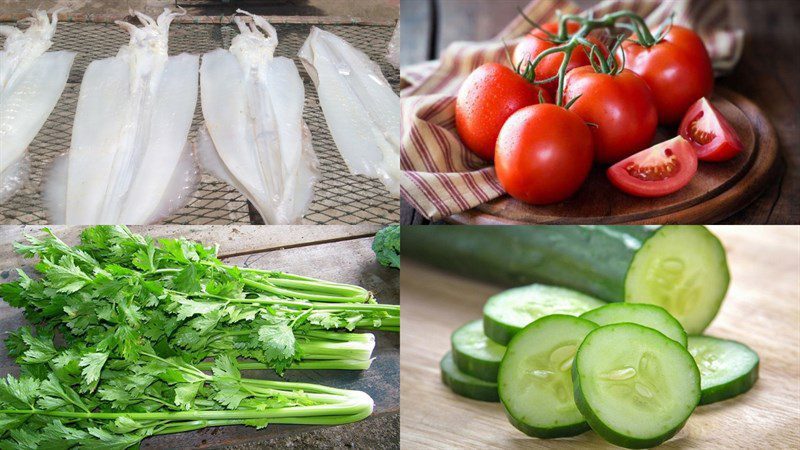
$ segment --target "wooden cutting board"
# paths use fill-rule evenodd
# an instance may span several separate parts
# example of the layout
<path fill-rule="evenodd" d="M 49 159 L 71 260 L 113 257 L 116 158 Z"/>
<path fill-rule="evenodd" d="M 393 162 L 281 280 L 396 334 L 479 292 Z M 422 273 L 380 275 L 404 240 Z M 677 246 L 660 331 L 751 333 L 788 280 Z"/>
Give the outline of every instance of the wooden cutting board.
<path fill-rule="evenodd" d="M 721 163 L 700 162 L 697 173 L 688 186 L 666 197 L 650 199 L 631 196 L 619 191 L 607 180 L 604 167 L 595 167 L 586 182 L 574 196 L 561 203 L 543 206 L 528 205 L 506 195 L 468 211 L 451 216 L 447 221 L 464 224 L 522 224 L 545 223 L 561 224 L 640 223 L 713 223 L 732 215 L 753 201 L 774 179 L 780 168 L 777 136 L 771 124 L 758 106 L 743 96 L 727 89 L 717 88 L 711 100 L 737 131 L 744 145 L 744 151 L 734 159 Z M 660 127 L 653 143 L 661 142 L 677 135 L 677 127 Z"/>
<path fill-rule="evenodd" d="M 277 270 L 362 286 L 373 292 L 380 303 L 398 304 L 399 298 L 399 271 L 379 266 L 370 247 L 379 225 L 335 226 L 268 226 L 132 226 L 134 232 L 156 237 L 175 238 L 181 236 L 208 244 L 220 243 L 219 253 L 224 262 L 241 266 Z M 348 444 L 360 448 L 396 448 L 398 439 L 397 418 L 399 411 L 399 335 L 393 332 L 374 332 L 376 339 L 373 365 L 365 371 L 323 370 L 287 370 L 286 380 L 321 384 L 339 388 L 361 390 L 370 395 L 376 403 L 373 415 L 360 422 L 332 427 L 273 424 L 262 430 L 243 426 L 218 427 L 183 433 L 148 438 L 142 442 L 142 449 L 231 448 L 278 448 L 289 447 L 332 448 Z M 2 226 L 0 230 L 0 280 L 5 281 L 17 275 L 15 269 L 32 264 L 12 251 L 11 243 L 21 240 L 23 233 L 40 234 L 40 227 Z M 21 310 L 0 301 L 0 333 L 10 331 L 26 324 Z M 71 245 L 78 243 L 81 227 L 52 227 L 57 235 Z M 19 367 L 7 356 L 5 346 L 0 343 L 0 374 L 18 373 Z M 273 371 L 244 371 L 247 377 L 277 379 Z"/>
<path fill-rule="evenodd" d="M 732 281 L 719 315 L 705 333 L 718 337 L 734 339 L 747 344 L 759 354 L 761 361 L 759 381 L 750 391 L 736 398 L 710 405 L 698 407 L 684 428 L 663 446 L 675 448 L 800 448 L 800 228 L 796 227 L 713 227 L 712 231 L 720 237 L 727 251 Z M 455 395 L 440 382 L 439 360 L 450 348 L 450 333 L 463 323 L 480 317 L 483 303 L 500 288 L 436 271 L 406 258 L 402 261 L 401 295 L 403 331 L 401 337 L 401 446 L 408 449 L 459 448 L 615 448 L 591 431 L 572 438 L 545 440 L 528 437 L 509 424 L 499 403 L 480 402 Z"/>

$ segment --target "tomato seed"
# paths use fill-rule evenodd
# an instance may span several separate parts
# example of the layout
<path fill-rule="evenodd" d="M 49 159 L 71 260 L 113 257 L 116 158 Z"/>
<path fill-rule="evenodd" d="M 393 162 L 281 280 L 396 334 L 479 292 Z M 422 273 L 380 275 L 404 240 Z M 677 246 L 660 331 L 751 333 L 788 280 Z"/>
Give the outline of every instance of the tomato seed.
<path fill-rule="evenodd" d="M 701 145 L 707 144 L 713 140 L 716 136 L 713 132 L 709 131 L 705 131 L 699 128 L 700 117 L 702 117 L 702 113 L 696 120 L 691 123 L 690 128 L 690 138 Z"/>

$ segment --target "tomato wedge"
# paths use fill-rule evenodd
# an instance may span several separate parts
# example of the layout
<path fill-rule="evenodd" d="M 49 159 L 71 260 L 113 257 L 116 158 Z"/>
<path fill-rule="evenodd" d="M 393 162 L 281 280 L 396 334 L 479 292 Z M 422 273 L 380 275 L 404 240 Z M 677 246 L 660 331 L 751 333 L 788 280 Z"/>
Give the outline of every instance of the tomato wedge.
<path fill-rule="evenodd" d="M 718 110 L 704 97 L 693 104 L 687 112 L 680 125 L 679 134 L 693 145 L 699 160 L 717 162 L 731 159 L 739 154 L 743 149 L 742 143 L 736 131 Z"/>
<path fill-rule="evenodd" d="M 611 166 L 607 171 L 607 177 L 617 188 L 631 195 L 643 197 L 660 197 L 676 192 L 688 184 L 697 170 L 697 156 L 690 143 L 680 136 L 670 140 L 662 142 L 635 154 Z"/>

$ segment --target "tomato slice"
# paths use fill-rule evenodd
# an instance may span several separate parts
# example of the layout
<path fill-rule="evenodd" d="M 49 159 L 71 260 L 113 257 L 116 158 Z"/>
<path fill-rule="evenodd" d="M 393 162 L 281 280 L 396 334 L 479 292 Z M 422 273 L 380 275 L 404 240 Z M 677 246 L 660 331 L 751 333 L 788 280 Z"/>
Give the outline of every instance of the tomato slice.
<path fill-rule="evenodd" d="M 679 134 L 693 146 L 700 160 L 717 162 L 731 159 L 740 153 L 744 147 L 736 131 L 718 110 L 704 97 L 695 102 L 686 113 L 680 125 Z"/>
<path fill-rule="evenodd" d="M 619 189 L 629 194 L 642 197 L 658 197 L 667 195 L 677 191 L 687 185 L 691 180 L 697 169 L 697 156 L 690 143 L 680 136 L 655 145 L 639 152 L 611 166 L 607 171 L 608 179 Z"/>

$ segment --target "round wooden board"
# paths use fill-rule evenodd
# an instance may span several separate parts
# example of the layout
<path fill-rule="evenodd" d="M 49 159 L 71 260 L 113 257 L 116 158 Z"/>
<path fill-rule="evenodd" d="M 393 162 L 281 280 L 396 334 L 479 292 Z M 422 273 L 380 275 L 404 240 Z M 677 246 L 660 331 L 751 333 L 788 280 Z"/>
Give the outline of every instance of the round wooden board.
<path fill-rule="evenodd" d="M 526 204 L 505 196 L 448 218 L 448 222 L 463 224 L 535 224 L 539 223 L 562 224 L 637 223 L 713 223 L 732 215 L 754 200 L 775 177 L 780 169 L 777 137 L 771 124 L 758 106 L 743 96 L 727 89 L 717 88 L 711 100 L 737 131 L 745 147 L 744 151 L 734 159 L 723 163 L 699 163 L 698 171 L 689 185 L 677 192 L 665 197 L 650 199 L 630 196 L 614 188 L 606 178 L 604 167 L 595 167 L 584 185 L 572 198 L 554 205 L 536 206 Z M 661 127 L 653 142 L 660 142 L 676 135 L 676 128 Z"/>

